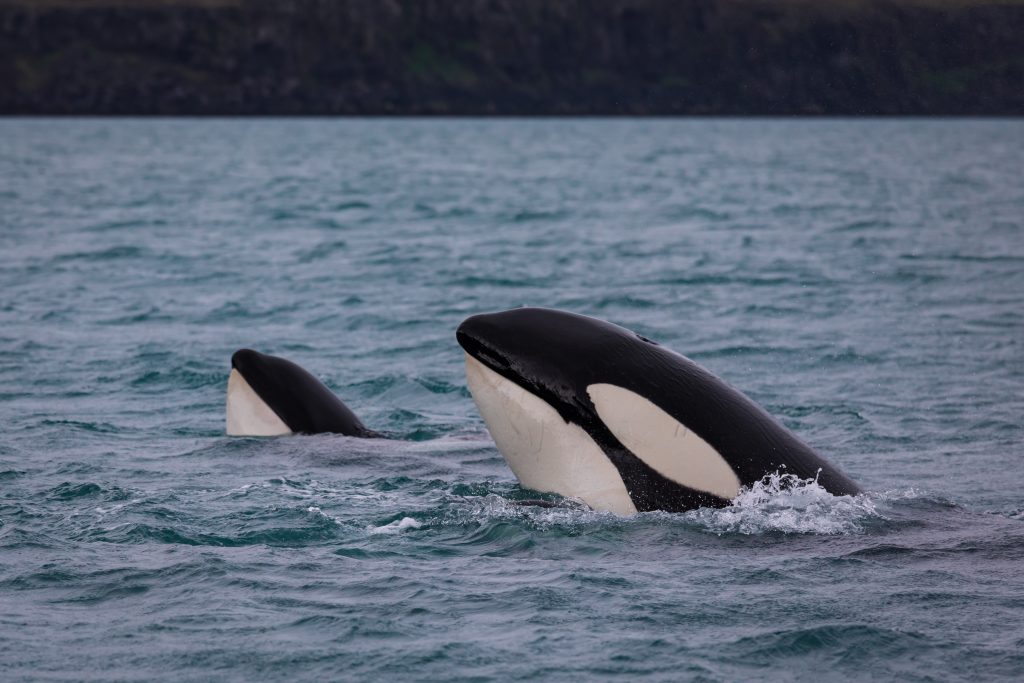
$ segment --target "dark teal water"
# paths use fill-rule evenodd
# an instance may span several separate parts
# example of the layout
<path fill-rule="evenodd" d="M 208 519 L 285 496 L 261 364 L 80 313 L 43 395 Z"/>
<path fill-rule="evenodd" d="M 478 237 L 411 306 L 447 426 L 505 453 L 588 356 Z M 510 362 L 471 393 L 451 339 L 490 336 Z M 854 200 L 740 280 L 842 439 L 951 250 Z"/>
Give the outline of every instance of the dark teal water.
<path fill-rule="evenodd" d="M 1024 674 L 1024 129 L 1022 121 L 318 120 L 0 120 L 0 676 L 5 680 L 702 680 L 1019 680 Z M 523 508 L 509 502 L 526 497 L 495 450 L 467 393 L 454 328 L 468 314 L 523 304 L 560 307 L 613 320 L 688 355 L 751 395 L 871 491 L 858 498 L 832 498 L 816 487 L 751 491 L 726 510 L 620 518 L 579 509 Z M 395 440 L 368 441 L 332 436 L 232 440 L 223 436 L 223 404 L 230 354 L 242 345 L 287 356 L 319 375 L 374 428 L 393 432 Z"/>

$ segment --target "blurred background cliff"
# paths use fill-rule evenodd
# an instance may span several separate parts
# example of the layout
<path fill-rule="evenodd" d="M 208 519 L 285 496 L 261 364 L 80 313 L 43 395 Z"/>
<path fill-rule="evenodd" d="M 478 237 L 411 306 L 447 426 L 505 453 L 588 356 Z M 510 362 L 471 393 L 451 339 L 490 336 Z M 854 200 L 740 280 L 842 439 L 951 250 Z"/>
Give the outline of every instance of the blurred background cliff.
<path fill-rule="evenodd" d="M 0 0 L 0 114 L 775 114 L 957 114 L 1024 115 L 1024 0 Z"/>

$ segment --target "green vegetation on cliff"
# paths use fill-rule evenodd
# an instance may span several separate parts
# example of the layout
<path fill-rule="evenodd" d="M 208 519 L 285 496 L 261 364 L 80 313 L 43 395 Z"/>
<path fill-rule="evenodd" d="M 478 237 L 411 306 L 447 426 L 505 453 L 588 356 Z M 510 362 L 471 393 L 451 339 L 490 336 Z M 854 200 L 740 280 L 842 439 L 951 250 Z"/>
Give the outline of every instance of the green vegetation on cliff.
<path fill-rule="evenodd" d="M 0 113 L 175 114 L 1024 114 L 1024 1 L 1003 0 L 525 0 L 0 0 Z"/>

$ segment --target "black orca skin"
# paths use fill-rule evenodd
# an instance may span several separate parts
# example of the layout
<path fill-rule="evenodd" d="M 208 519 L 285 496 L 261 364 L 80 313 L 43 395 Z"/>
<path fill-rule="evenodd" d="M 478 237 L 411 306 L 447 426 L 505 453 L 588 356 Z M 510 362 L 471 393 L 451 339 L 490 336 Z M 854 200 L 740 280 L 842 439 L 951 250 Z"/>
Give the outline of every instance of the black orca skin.
<path fill-rule="evenodd" d="M 732 469 L 743 486 L 749 486 L 775 472 L 815 480 L 833 495 L 856 495 L 862 490 L 836 466 L 822 457 L 749 398 L 691 360 L 629 330 L 601 320 L 559 310 L 536 308 L 522 308 L 471 316 L 460 325 L 455 336 L 469 356 L 549 403 L 562 418 L 583 428 L 616 467 L 637 510 L 682 511 L 704 506 L 724 506 L 730 502 L 710 493 L 694 490 L 660 475 L 618 441 L 598 415 L 586 389 L 593 384 L 613 384 L 648 399 L 711 445 Z"/>
<path fill-rule="evenodd" d="M 231 360 L 232 368 L 238 371 L 249 385 L 292 432 L 306 434 L 333 433 L 366 438 L 379 437 L 379 433 L 367 429 L 355 414 L 326 386 L 302 367 L 286 359 L 261 353 L 250 349 L 240 349 L 234 353 Z"/>

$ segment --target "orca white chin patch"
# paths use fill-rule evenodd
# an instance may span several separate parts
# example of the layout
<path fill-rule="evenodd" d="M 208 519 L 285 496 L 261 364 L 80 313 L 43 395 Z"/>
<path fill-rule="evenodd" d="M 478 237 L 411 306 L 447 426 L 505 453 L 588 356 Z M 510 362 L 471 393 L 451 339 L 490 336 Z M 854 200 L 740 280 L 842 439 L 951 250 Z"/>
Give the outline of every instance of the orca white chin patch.
<path fill-rule="evenodd" d="M 226 433 L 232 436 L 275 436 L 293 433 L 281 419 L 259 396 L 236 369 L 232 369 L 229 376 L 227 391 L 226 416 Z"/>
<path fill-rule="evenodd" d="M 628 515 L 637 511 L 617 470 L 601 449 L 581 427 L 565 421 L 552 406 L 537 396 L 488 368 L 466 353 L 467 384 L 489 431 L 499 450 L 522 485 L 528 488 L 578 498 L 594 509 Z"/>
<path fill-rule="evenodd" d="M 662 476 L 692 489 L 713 494 L 729 501 L 738 495 L 741 482 L 729 463 L 706 441 L 648 399 L 630 390 L 611 384 L 593 384 L 586 388 L 600 418 L 616 438 L 635 455 Z"/>

